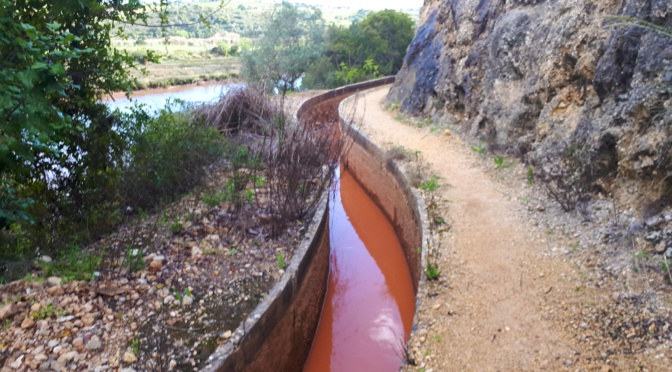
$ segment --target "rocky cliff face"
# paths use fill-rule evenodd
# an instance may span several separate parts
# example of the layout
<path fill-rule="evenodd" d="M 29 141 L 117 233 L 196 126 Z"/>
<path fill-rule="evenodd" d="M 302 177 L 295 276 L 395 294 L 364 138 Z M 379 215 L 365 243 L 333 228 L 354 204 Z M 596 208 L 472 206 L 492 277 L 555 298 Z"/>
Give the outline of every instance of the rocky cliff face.
<path fill-rule="evenodd" d="M 623 195 L 638 195 L 641 202 L 663 201 L 668 195 L 672 202 L 672 114 L 664 108 L 672 109 L 672 38 L 637 27 L 609 27 L 604 17 L 614 15 L 630 16 L 668 27 L 672 27 L 672 0 L 426 0 L 418 30 L 387 100 L 401 103 L 402 111 L 430 116 L 436 121 L 447 122 L 459 131 L 484 141 L 494 150 L 516 154 L 532 164 L 537 172 L 559 164 L 556 160 L 572 152 L 581 154 L 579 164 L 562 164 L 578 167 L 593 191 Z"/>

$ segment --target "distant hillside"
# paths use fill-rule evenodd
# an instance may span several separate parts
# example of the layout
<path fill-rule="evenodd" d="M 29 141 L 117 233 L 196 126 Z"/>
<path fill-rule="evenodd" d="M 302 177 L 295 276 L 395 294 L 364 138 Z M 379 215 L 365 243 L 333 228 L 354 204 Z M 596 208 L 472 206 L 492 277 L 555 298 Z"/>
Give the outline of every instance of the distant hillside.
<path fill-rule="evenodd" d="M 182 2 L 169 8 L 170 16 L 170 23 L 177 25 L 166 30 L 168 36 L 173 36 L 189 38 L 209 38 L 219 33 L 226 32 L 239 34 L 243 37 L 252 38 L 259 36 L 264 14 L 272 9 L 273 4 L 269 2 L 249 1 L 232 1 L 222 10 L 207 18 L 210 27 L 200 21 L 199 17 L 210 14 L 219 7 L 220 3 L 216 1 L 203 1 L 199 2 Z M 341 7 L 320 7 L 327 24 L 331 23 L 348 25 L 353 21 L 362 20 L 370 10 Z M 124 28 L 130 39 L 149 39 L 162 37 L 162 32 L 160 28 L 145 27 L 136 25 Z M 417 24 L 419 17 L 419 9 L 407 13 Z M 159 24 L 158 18 L 149 20 L 149 24 Z M 309 7 L 301 3 L 298 7 Z"/>

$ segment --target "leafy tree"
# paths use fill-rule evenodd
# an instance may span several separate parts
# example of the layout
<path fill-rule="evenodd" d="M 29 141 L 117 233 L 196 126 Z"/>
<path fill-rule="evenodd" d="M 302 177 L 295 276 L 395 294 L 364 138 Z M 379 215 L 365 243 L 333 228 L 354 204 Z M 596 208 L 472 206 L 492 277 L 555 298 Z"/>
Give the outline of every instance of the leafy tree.
<path fill-rule="evenodd" d="M 368 55 L 381 67 L 382 74 L 390 74 L 395 73 L 401 68 L 406 51 L 408 46 L 412 40 L 414 32 L 414 23 L 407 14 L 391 10 L 385 10 L 378 12 L 369 13 L 358 26 L 370 37 L 369 43 L 376 46 L 372 49 L 372 55 Z"/>
<path fill-rule="evenodd" d="M 331 26 L 328 31 L 328 46 L 323 58 L 313 65 L 306 75 L 305 81 L 307 87 L 331 87 L 356 82 L 376 76 L 393 74 L 401 68 L 407 47 L 413 38 L 414 30 L 414 23 L 407 14 L 390 10 L 368 13 L 361 22 L 353 22 L 349 27 L 339 26 Z"/>
<path fill-rule="evenodd" d="M 252 48 L 244 52 L 242 56 L 242 74 L 249 82 L 258 82 L 270 89 L 276 88 L 283 94 L 295 88 L 298 80 L 321 56 L 325 46 L 324 33 L 324 22 L 321 12 L 314 8 L 303 10 L 287 2 L 283 2 L 275 7 L 269 15 L 263 28 L 263 33 Z"/>
<path fill-rule="evenodd" d="M 68 193 L 74 203 L 84 203 L 84 194 L 93 184 L 106 182 L 98 177 L 115 159 L 118 144 L 114 138 L 119 136 L 112 129 L 115 123 L 99 100 L 103 95 L 115 91 L 130 91 L 132 84 L 128 69 L 134 66 L 135 58 L 110 47 L 110 39 L 116 23 L 135 23 L 144 19 L 144 7 L 139 1 L 97 0 L 0 0 L 0 201 L 0 227 L 14 220 L 31 218 L 27 210 L 34 197 L 29 189 L 38 183 L 52 182 L 50 188 L 39 186 L 40 191 L 57 190 Z M 68 177 L 59 177 L 60 170 L 66 168 L 69 172 Z M 146 59 L 156 60 L 150 53 Z"/>

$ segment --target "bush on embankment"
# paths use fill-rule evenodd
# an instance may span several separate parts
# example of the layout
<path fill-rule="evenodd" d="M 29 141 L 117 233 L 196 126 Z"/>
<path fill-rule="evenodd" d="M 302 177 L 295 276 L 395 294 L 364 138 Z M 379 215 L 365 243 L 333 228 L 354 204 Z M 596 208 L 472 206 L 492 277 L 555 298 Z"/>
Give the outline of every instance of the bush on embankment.
<path fill-rule="evenodd" d="M 67 159 L 53 165 L 50 175 L 23 181 L 17 189 L 15 197 L 32 200 L 25 210 L 30 219 L 14 221 L 0 230 L 0 276 L 6 280 L 22 276 L 29 267 L 30 259 L 38 254 L 61 255 L 75 251 L 103 235 L 138 212 L 151 210 L 185 193 L 201 182 L 206 173 L 206 167 L 224 156 L 225 140 L 218 131 L 201 120 L 193 120 L 186 106 L 172 103 L 153 116 L 138 108 L 127 114 L 109 113 L 108 119 L 116 129 L 97 142 L 89 145 L 96 147 L 108 146 L 109 150 L 101 156 L 99 152 L 81 153 L 77 159 Z"/>

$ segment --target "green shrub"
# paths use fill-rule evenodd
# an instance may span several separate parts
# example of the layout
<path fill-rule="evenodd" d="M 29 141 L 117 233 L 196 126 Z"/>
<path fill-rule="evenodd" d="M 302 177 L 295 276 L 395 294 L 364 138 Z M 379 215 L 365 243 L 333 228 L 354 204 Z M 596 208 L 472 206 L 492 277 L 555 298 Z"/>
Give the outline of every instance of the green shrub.
<path fill-rule="evenodd" d="M 53 263 L 41 263 L 40 265 L 45 272 L 45 277 L 55 276 L 59 277 L 66 282 L 74 280 L 88 280 L 93 278 L 94 273 L 100 265 L 103 255 L 94 253 L 83 252 L 79 246 L 73 245 L 68 248 L 60 252 L 58 256 L 54 259 Z"/>
<path fill-rule="evenodd" d="M 215 129 L 200 120 L 190 121 L 190 116 L 184 104 L 173 103 L 160 110 L 156 118 L 148 118 L 133 137 L 133 146 L 129 154 L 130 164 L 122 173 L 121 192 L 124 205 L 147 210 L 162 202 L 171 200 L 189 190 L 201 182 L 206 173 L 205 167 L 213 163 L 224 155 L 224 139 Z"/>

